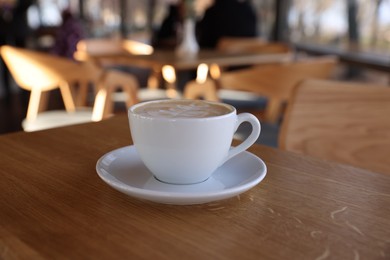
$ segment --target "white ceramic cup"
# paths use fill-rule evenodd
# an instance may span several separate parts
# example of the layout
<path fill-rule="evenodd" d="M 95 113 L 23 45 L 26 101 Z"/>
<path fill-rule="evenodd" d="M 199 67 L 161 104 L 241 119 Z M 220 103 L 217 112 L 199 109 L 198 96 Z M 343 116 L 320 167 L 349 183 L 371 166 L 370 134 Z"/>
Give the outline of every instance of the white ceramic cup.
<path fill-rule="evenodd" d="M 238 114 L 233 106 L 221 103 L 196 100 L 160 100 L 140 103 L 129 108 L 128 112 L 130 128 L 133 141 L 137 151 L 146 167 L 151 171 L 155 178 L 163 182 L 175 184 L 193 184 L 207 180 L 218 167 L 234 156 L 250 147 L 260 135 L 261 127 L 259 120 L 251 114 L 247 113 Z M 252 132 L 242 143 L 235 147 L 231 147 L 233 136 L 239 125 L 248 121 L 252 126 Z"/>

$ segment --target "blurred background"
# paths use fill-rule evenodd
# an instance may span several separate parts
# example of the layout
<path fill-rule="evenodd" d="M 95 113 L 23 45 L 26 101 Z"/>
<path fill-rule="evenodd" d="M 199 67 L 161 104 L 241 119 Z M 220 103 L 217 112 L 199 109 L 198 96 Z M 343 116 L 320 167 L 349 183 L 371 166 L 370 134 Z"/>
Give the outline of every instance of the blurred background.
<path fill-rule="evenodd" d="M 352 41 L 364 49 L 376 54 L 390 53 L 390 0 L 324 0 L 320 1 L 312 0 L 251 0 L 258 16 L 258 35 L 263 38 L 277 40 L 283 40 L 291 42 L 302 42 L 333 46 L 344 46 Z M 53 43 L 53 35 L 62 22 L 61 11 L 67 8 L 81 20 L 89 37 L 122 36 L 142 39 L 149 42 L 153 30 L 157 29 L 161 24 L 168 10 L 167 5 L 176 1 L 162 0 L 33 0 L 27 10 L 28 24 L 32 28 L 31 43 L 42 48 L 48 48 Z M 201 0 L 199 4 L 199 18 L 202 14 L 202 11 L 209 6 L 212 0 Z"/>
<path fill-rule="evenodd" d="M 390 84 L 389 68 L 390 60 L 390 0 L 251 0 L 257 19 L 257 36 L 263 40 L 288 43 L 295 51 L 310 54 L 335 54 L 347 60 L 338 70 L 338 77 L 345 79 L 374 82 L 386 85 Z M 57 39 L 67 19 L 72 18 L 73 23 L 70 27 L 75 41 L 82 38 L 119 38 L 132 39 L 152 45 L 153 37 L 160 28 L 169 11 L 169 6 L 178 2 L 173 0 L 0 0 L 1 13 L 0 30 L 0 45 L 8 44 L 42 51 L 55 52 Z M 24 118 L 28 96 L 16 101 L 13 94 L 21 91 L 12 80 L 2 72 L 0 83 L 0 134 L 20 130 L 20 119 Z M 196 19 L 201 20 L 206 9 L 213 4 L 213 0 L 196 0 Z M 355 67 L 355 57 L 359 57 L 359 63 L 367 61 L 363 66 Z M 73 41 L 67 35 L 66 41 Z M 9 82 L 9 86 L 4 86 L 5 82 Z M 348 50 L 348 55 L 341 56 Z M 72 59 L 72 52 L 68 56 Z"/>

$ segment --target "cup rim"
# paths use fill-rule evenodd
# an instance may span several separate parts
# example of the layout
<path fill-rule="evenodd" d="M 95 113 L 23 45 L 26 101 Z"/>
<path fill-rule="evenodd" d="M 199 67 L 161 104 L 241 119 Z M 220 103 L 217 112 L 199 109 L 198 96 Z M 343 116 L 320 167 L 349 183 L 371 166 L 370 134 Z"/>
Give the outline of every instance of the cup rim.
<path fill-rule="evenodd" d="M 180 99 L 158 99 L 160 100 L 156 100 L 144 101 L 131 106 L 128 110 L 128 115 L 132 114 L 134 116 L 141 118 L 145 118 L 155 120 L 163 120 L 174 121 L 178 120 L 183 121 L 207 120 L 219 119 L 233 115 L 231 114 L 236 114 L 237 112 L 235 107 L 229 104 L 221 102 L 202 100 Z M 141 115 L 134 112 L 135 109 L 146 104 L 166 102 L 166 103 L 171 102 L 176 100 L 177 101 L 199 101 L 215 105 L 221 105 L 229 108 L 230 112 L 225 114 L 215 116 L 201 117 L 177 117 L 173 118 L 165 117 L 158 117 Z"/>

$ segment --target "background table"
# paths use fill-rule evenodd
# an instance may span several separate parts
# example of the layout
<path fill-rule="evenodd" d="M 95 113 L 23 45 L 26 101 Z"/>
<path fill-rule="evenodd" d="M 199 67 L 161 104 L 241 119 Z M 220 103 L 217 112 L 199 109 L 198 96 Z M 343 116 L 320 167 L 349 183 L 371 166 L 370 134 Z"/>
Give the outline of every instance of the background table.
<path fill-rule="evenodd" d="M 106 185 L 96 174 L 95 167 L 97 160 L 104 154 L 112 150 L 132 143 L 126 116 L 119 116 L 105 121 L 30 133 L 19 133 L 0 136 L 0 258 L 47 259 L 124 259 L 141 258 L 164 259 L 382 259 L 390 259 L 390 176 L 366 171 L 347 166 L 322 161 L 255 144 L 250 150 L 264 160 L 268 167 L 268 172 L 264 181 L 249 191 L 231 199 L 201 205 L 185 206 L 164 205 L 138 200 L 125 195 Z"/>
<path fill-rule="evenodd" d="M 135 55 L 124 51 L 120 52 L 106 52 L 102 50 L 98 52 L 78 54 L 84 58 L 102 66 L 105 64 L 142 67 L 153 70 L 148 81 L 150 86 L 149 87 L 155 88 L 159 84 L 153 83 L 158 81 L 161 73 L 164 66 L 171 66 L 175 71 L 196 69 L 201 64 L 205 64 L 209 66 L 213 64 L 222 67 L 231 66 L 254 65 L 276 63 L 281 63 L 289 61 L 293 58 L 293 53 L 272 53 L 252 52 L 232 53 L 214 50 L 202 49 L 197 55 L 191 56 L 177 56 L 174 51 L 158 50 L 149 55 Z M 172 80 L 164 78 L 165 82 L 170 82 Z"/>
<path fill-rule="evenodd" d="M 104 52 L 102 49 L 102 52 L 89 54 L 85 54 L 87 59 L 92 59 L 99 64 L 99 60 L 111 60 L 112 64 L 117 64 L 146 67 L 149 68 L 161 67 L 165 65 L 170 65 L 179 70 L 184 69 L 196 69 L 200 63 L 204 63 L 209 65 L 212 64 L 216 64 L 220 66 L 235 66 L 259 64 L 278 63 L 291 60 L 293 55 L 290 53 L 263 53 L 259 52 L 255 53 L 251 52 L 234 53 L 212 50 L 200 50 L 198 54 L 193 56 L 177 56 L 174 51 L 163 51 L 159 50 L 149 55 L 135 55 L 125 52 Z"/>

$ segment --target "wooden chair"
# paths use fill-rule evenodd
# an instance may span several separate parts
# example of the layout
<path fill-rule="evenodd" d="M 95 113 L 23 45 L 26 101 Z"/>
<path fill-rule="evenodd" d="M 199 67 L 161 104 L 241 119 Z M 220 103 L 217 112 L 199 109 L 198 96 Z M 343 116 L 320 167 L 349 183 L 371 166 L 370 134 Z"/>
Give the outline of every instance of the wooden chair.
<path fill-rule="evenodd" d="M 30 50 L 8 46 L 2 46 L 0 52 L 5 62 L 17 84 L 22 88 L 26 90 L 31 91 L 26 118 L 23 123 L 23 127 L 27 131 L 37 130 L 70 124 L 91 121 L 98 121 L 108 116 L 111 111 L 110 101 L 108 98 L 119 86 L 128 93 L 129 99 L 127 106 L 135 102 L 134 93 L 138 87 L 132 75 L 126 75 L 120 72 L 107 72 L 96 67 L 88 63 L 76 63 L 67 59 L 48 54 Z M 88 110 L 76 108 L 72 91 L 72 85 L 78 83 L 81 91 L 80 95 L 86 95 L 87 85 L 92 84 L 96 86 L 96 98 L 93 108 Z M 42 112 L 45 108 L 41 99 L 42 94 L 59 88 L 63 98 L 66 111 L 56 111 Z"/>
<path fill-rule="evenodd" d="M 291 52 L 290 48 L 285 44 L 279 43 L 270 43 L 260 38 L 232 37 L 223 37 L 218 43 L 217 50 L 229 53 L 256 52 L 260 52 L 265 54 L 280 53 L 287 53 Z M 225 96 L 220 92 L 225 92 L 225 90 L 220 88 L 219 81 L 224 69 L 216 64 L 211 64 L 209 69 L 211 78 L 204 79 L 203 77 L 199 78 L 199 66 L 196 80 L 189 81 L 185 86 L 183 96 L 188 99 L 204 99 L 212 101 L 219 101 L 221 100 L 220 96 Z M 258 99 L 258 95 L 247 91 L 229 89 L 226 96 L 229 96 L 229 99 L 232 99 L 235 93 L 240 96 L 244 95 L 252 100 Z M 280 62 L 286 62 L 290 60 L 288 59 Z"/>
<path fill-rule="evenodd" d="M 98 121 L 108 116 L 112 115 L 114 110 L 113 105 L 115 100 L 114 96 L 120 89 L 120 93 L 125 97 L 122 99 L 126 104 L 127 108 L 139 102 L 138 93 L 139 89 L 139 85 L 137 79 L 132 75 L 124 72 L 113 70 L 106 70 L 102 78 L 99 82 L 99 86 L 98 90 L 96 94 L 93 114 L 92 121 Z"/>
<path fill-rule="evenodd" d="M 61 92 L 66 110 L 69 112 L 75 112 L 75 104 L 72 97 L 71 88 L 70 84 L 76 81 L 83 84 L 87 81 L 94 80 L 89 77 L 90 73 L 82 65 L 74 63 L 69 60 L 38 52 L 9 46 L 2 46 L 0 52 L 10 72 L 18 85 L 22 88 L 31 92 L 26 119 L 31 121 L 35 119 L 39 111 L 43 109 L 40 105 L 41 97 L 43 92 L 54 90 L 59 88 Z M 98 77 L 101 75 L 92 75 Z"/>
<path fill-rule="evenodd" d="M 206 79 L 206 81 L 201 83 L 200 83 L 195 80 L 186 83 L 183 94 L 184 99 L 204 99 L 210 101 L 216 101 L 216 102 L 220 101 L 220 99 L 218 95 L 217 87 L 214 80 L 210 79 Z"/>
<path fill-rule="evenodd" d="M 133 40 L 118 38 L 90 38 L 79 41 L 77 45 L 77 50 L 74 55 L 76 60 L 89 63 L 95 66 L 108 71 L 113 71 L 112 67 L 126 67 L 126 69 L 133 68 L 131 69 L 137 68 L 136 64 L 134 64 L 127 59 L 126 55 L 130 54 L 137 55 L 148 55 L 153 53 L 154 49 L 153 47 L 147 44 Z M 168 98 L 165 92 L 158 88 L 158 80 L 153 73 L 149 77 L 147 88 L 139 88 L 137 95 L 137 99 L 142 101 L 156 99 Z M 95 59 L 94 55 L 98 55 L 99 57 Z M 120 73 L 116 69 L 115 74 Z M 148 73 L 144 71 L 141 73 Z"/>
<path fill-rule="evenodd" d="M 281 127 L 279 145 L 283 149 L 337 162 L 344 163 L 374 171 L 390 174 L 390 123 L 390 87 L 363 83 L 350 83 L 321 80 L 305 80 L 296 87 L 287 107 L 286 114 Z"/>
<path fill-rule="evenodd" d="M 283 104 L 289 99 L 293 87 L 301 81 L 308 78 L 326 79 L 331 77 L 334 69 L 337 64 L 337 58 L 333 57 L 327 56 L 280 64 L 265 65 L 234 71 L 227 71 L 222 73 L 218 81 L 220 89 L 226 89 L 246 91 L 250 92 L 254 94 L 266 97 L 268 100 L 265 112 L 265 119 L 267 122 L 274 123 L 278 122 L 282 114 Z"/>

